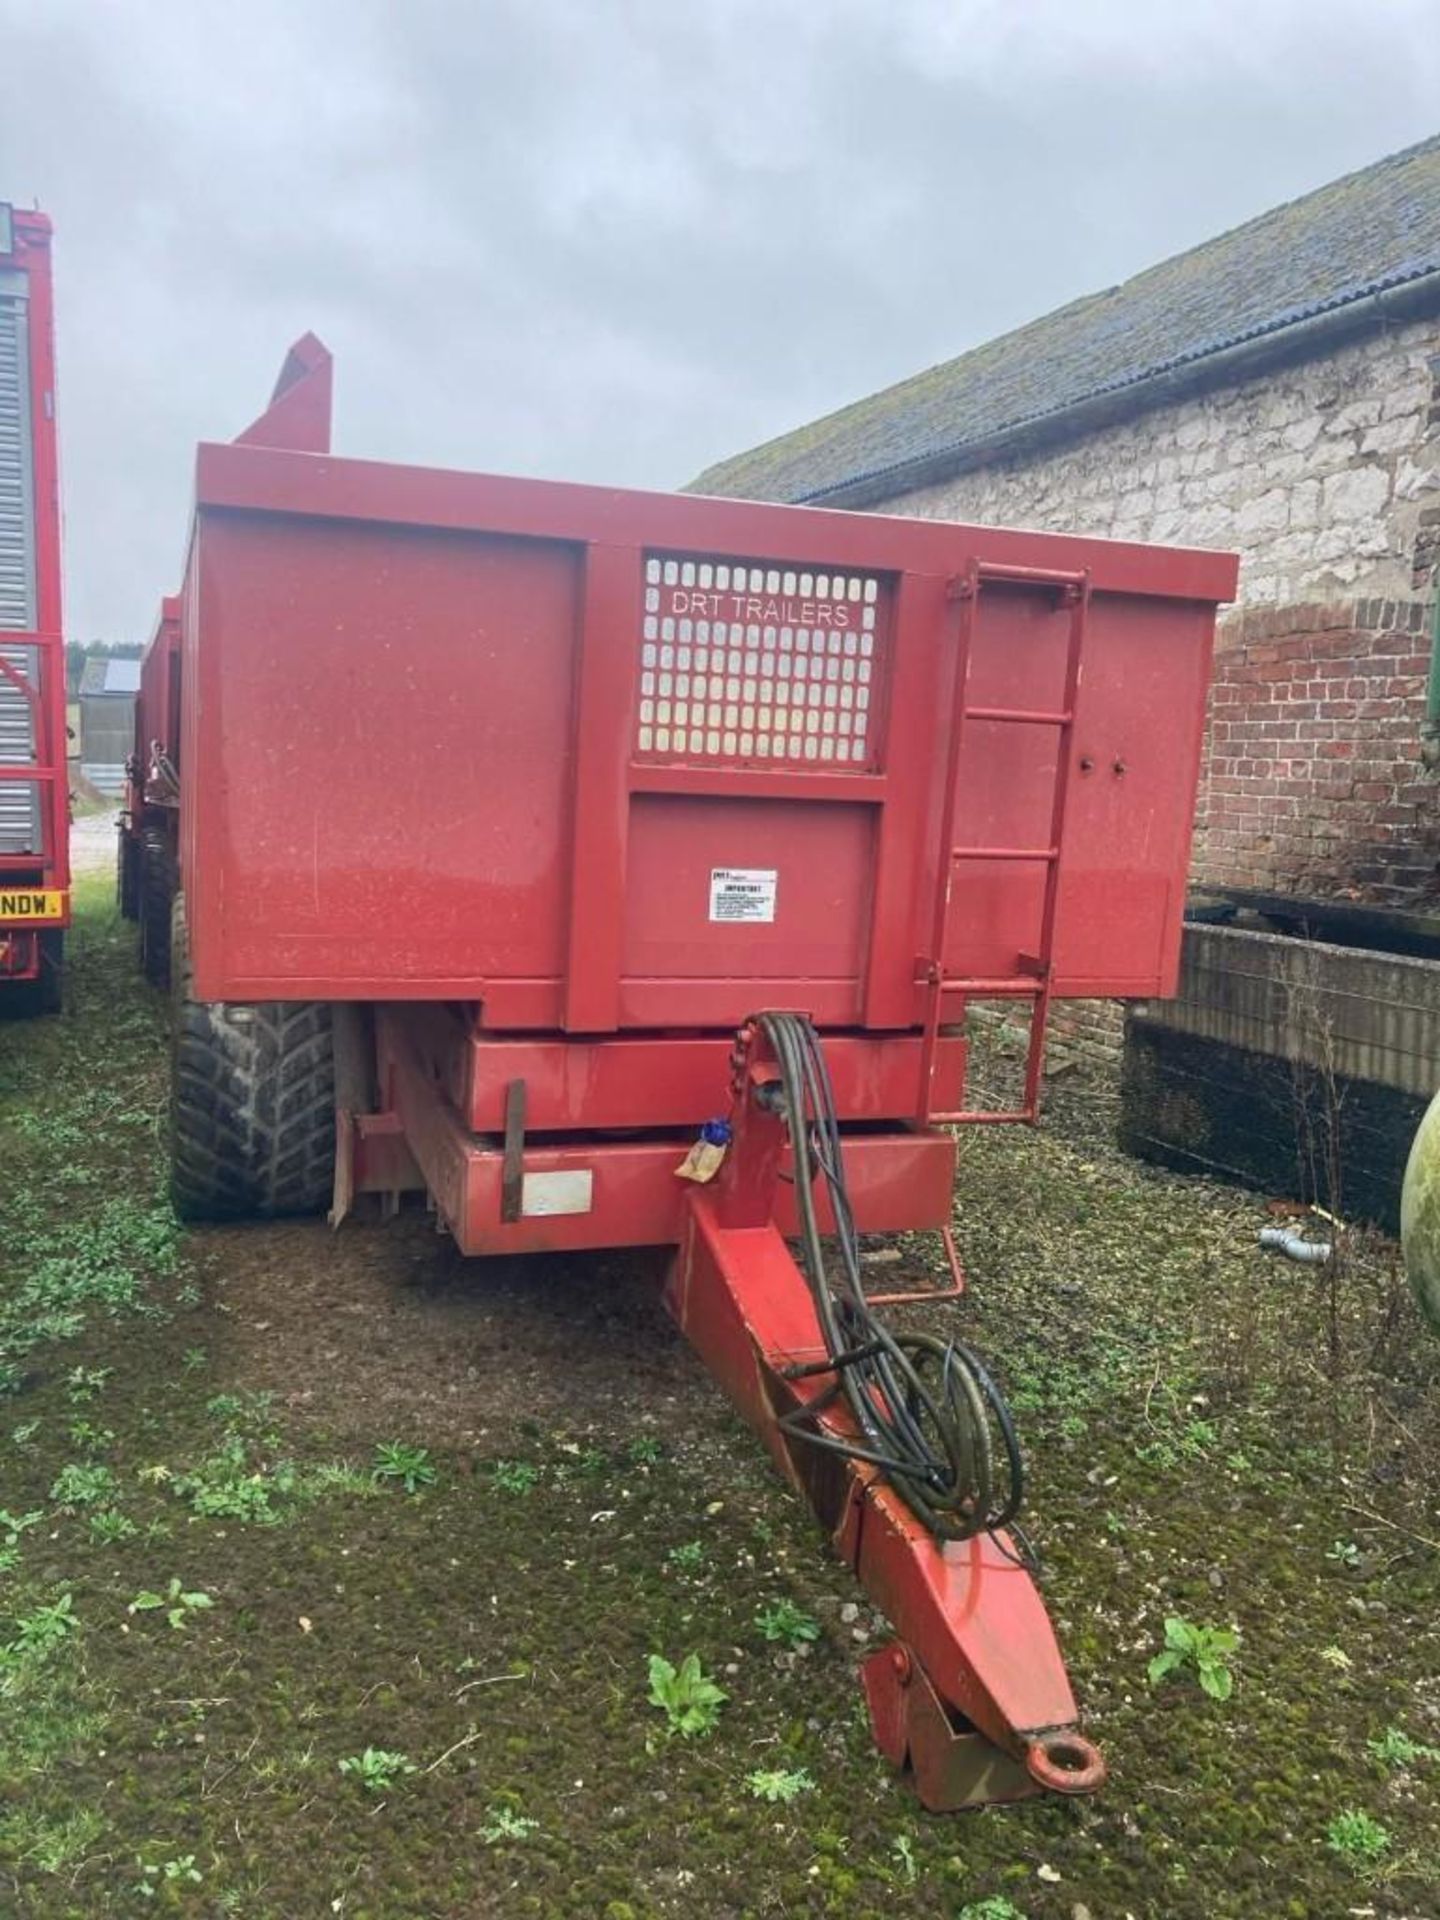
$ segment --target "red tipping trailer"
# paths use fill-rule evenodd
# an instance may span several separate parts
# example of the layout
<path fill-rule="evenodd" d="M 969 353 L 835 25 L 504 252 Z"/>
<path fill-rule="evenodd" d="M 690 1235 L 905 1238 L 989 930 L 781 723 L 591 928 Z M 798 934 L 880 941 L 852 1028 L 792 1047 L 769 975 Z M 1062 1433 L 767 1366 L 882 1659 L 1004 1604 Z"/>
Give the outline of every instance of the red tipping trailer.
<path fill-rule="evenodd" d="M 50 223 L 45 215 L 0 204 L 0 1007 L 23 1012 L 55 1012 L 60 1007 L 64 933 L 70 919 L 66 699 L 61 617 L 60 535 Z"/>
<path fill-rule="evenodd" d="M 191 1217 L 331 1207 L 337 1223 L 359 1192 L 424 1191 L 461 1248 L 475 1254 L 672 1243 L 669 1306 L 897 1630 L 864 1672 L 877 1739 L 935 1808 L 1099 1785 L 1104 1762 L 1076 1727 L 1076 1707 L 1014 1523 L 1020 1467 L 1004 1405 L 979 1359 L 959 1344 L 889 1333 L 858 1285 L 857 1232 L 950 1228 L 956 1124 L 1035 1119 L 1048 1003 L 1058 995 L 1156 996 L 1174 988 L 1215 607 L 1235 589 L 1232 557 L 903 519 L 523 481 L 337 459 L 328 453 L 330 359 L 308 336 L 289 356 L 269 412 L 233 445 L 202 445 L 180 622 L 181 682 L 174 1189 Z M 973 1111 L 965 1095 L 967 1006 L 1002 998 L 1030 1015 L 1024 1094 L 1011 1112 Z"/>

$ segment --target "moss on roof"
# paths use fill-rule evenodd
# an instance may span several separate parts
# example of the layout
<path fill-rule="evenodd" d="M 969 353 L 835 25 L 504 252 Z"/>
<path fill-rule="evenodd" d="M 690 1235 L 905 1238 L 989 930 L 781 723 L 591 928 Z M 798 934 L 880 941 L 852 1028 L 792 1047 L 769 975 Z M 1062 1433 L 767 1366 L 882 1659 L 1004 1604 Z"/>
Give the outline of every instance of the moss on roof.
<path fill-rule="evenodd" d="M 808 500 L 896 470 L 921 463 L 963 462 L 964 449 L 1036 421 L 1060 423 L 1074 407 L 1178 368 L 1193 367 L 1222 352 L 1440 270 L 1440 141 L 1439 134 L 1142 272 L 1118 287 L 1084 297 L 1001 337 L 747 452 L 712 465 L 691 484 L 695 492 L 786 501 Z"/>

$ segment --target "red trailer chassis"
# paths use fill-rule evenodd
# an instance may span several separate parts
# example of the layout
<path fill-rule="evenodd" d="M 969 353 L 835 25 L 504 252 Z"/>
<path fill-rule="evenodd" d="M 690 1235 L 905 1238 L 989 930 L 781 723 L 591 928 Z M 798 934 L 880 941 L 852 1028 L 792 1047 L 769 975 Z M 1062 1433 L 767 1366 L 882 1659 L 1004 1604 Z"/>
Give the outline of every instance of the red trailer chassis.
<path fill-rule="evenodd" d="M 180 848 L 190 1005 L 226 1022 L 226 1060 L 251 1047 L 264 1008 L 272 1057 L 288 1021 L 307 1062 L 334 1046 L 334 1221 L 363 1193 L 423 1192 L 466 1253 L 673 1244 L 669 1308 L 897 1631 L 863 1673 L 877 1740 L 935 1809 L 1102 1781 L 1021 1544 L 1006 1524 L 927 1523 L 875 1458 L 868 1423 L 906 1409 L 845 1391 L 881 1337 L 839 1355 L 814 1269 L 819 1232 L 938 1228 L 951 1259 L 938 1299 L 963 1289 L 950 1237 L 956 1126 L 1036 1119 L 1047 1010 L 1057 995 L 1157 995 L 1173 988 L 1215 606 L 1235 588 L 1231 557 L 868 516 L 570 487 L 339 460 L 328 455 L 329 357 L 310 339 L 292 351 L 269 411 L 232 446 L 203 445 L 180 624 Z M 977 1109 L 965 1098 L 967 1011 L 989 1000 L 1020 1010 L 1029 1029 L 1022 1093 L 1007 1111 Z M 772 1035 L 783 1025 L 823 1039 L 841 1183 L 796 1187 L 810 1126 Z M 676 1178 L 698 1128 L 709 1122 L 708 1181 Z M 800 1231 L 808 1279 L 785 1244 Z"/>
<path fill-rule="evenodd" d="M 70 920 L 65 666 L 61 626 L 61 583 L 50 224 L 45 215 L 0 205 L 0 1005 L 23 1011 L 54 1011 L 60 1003 L 64 929 Z"/>

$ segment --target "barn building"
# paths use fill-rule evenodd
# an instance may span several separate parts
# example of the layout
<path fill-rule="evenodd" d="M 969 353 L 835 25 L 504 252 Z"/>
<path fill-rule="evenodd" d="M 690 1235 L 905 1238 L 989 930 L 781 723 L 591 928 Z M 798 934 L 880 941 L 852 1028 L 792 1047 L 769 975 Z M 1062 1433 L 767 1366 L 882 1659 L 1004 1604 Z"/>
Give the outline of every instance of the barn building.
<path fill-rule="evenodd" d="M 125 760 L 134 749 L 134 711 L 139 688 L 140 661 L 97 654 L 86 659 L 79 690 L 79 771 L 88 784 L 109 800 L 119 800 L 125 785 Z"/>
<path fill-rule="evenodd" d="M 1233 549 L 1241 555 L 1240 598 L 1220 628 L 1192 877 L 1197 893 L 1310 930 L 1364 947 L 1377 926 L 1391 930 L 1382 943 L 1414 953 L 1440 952 L 1440 842 L 1433 777 L 1440 684 L 1428 685 L 1440 574 L 1440 135 L 811 424 L 707 469 L 693 490 Z M 1276 1061 L 1295 1051 L 1282 1014 L 1291 997 L 1282 952 L 1189 940 L 1187 982 L 1198 963 L 1270 977 L 1241 991 L 1254 1003 L 1237 1033 Z M 1440 1012 L 1402 1039 L 1410 1112 L 1440 1053 Z M 1073 1023 L 1072 1041 L 1113 1054 L 1120 1029 L 1115 1009 L 1096 1007 Z M 1408 976 L 1395 990 L 1412 999 L 1418 984 Z"/>

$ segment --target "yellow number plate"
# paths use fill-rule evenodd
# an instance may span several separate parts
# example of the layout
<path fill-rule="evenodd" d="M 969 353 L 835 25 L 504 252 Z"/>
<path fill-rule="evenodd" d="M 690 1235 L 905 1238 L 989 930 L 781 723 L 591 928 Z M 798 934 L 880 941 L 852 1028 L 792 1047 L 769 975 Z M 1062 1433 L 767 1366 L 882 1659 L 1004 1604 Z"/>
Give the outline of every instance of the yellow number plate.
<path fill-rule="evenodd" d="M 65 917 L 66 893 L 58 889 L 17 888 L 0 885 L 0 924 L 51 925 L 62 923 Z"/>

